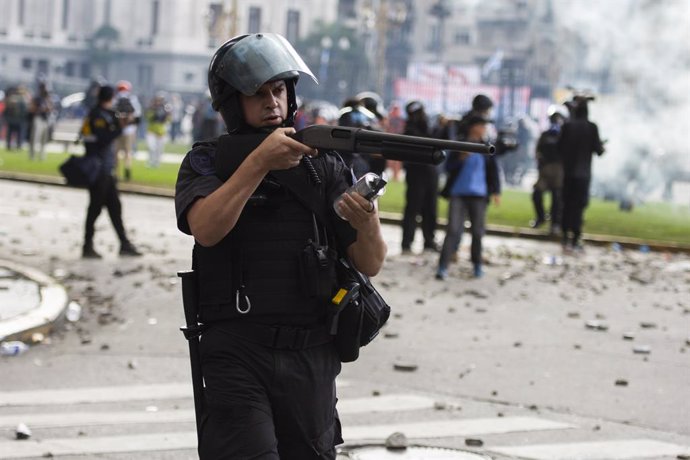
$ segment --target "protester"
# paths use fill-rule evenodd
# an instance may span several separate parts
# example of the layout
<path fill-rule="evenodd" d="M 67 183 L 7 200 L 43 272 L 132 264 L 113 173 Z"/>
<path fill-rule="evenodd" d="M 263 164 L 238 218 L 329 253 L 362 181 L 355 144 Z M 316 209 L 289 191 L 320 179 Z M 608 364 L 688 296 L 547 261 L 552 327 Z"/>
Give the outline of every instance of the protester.
<path fill-rule="evenodd" d="M 110 219 L 120 241 L 120 248 L 119 255 L 124 256 L 140 256 L 141 254 L 130 241 L 127 236 L 122 219 L 121 206 L 114 170 L 116 160 L 112 142 L 122 133 L 122 128 L 132 121 L 131 117 L 118 119 L 112 109 L 115 91 L 112 86 L 105 85 L 100 88 L 97 97 L 97 105 L 93 108 L 85 119 L 82 129 L 82 135 L 87 156 L 96 156 L 99 160 L 100 171 L 94 183 L 89 186 L 89 193 L 90 199 L 87 211 L 85 226 L 85 233 L 82 258 L 99 259 L 103 257 L 94 249 L 95 223 L 104 206 L 107 208 Z"/>
<path fill-rule="evenodd" d="M 222 123 L 219 119 L 218 113 L 213 109 L 211 100 L 209 95 L 204 95 L 197 105 L 192 118 L 193 132 L 193 141 L 195 142 L 215 138 L 221 134 L 222 127 Z"/>
<path fill-rule="evenodd" d="M 403 134 L 405 127 L 405 119 L 402 114 L 402 110 L 400 104 L 395 102 L 390 105 L 387 119 L 386 132 L 394 134 Z M 392 180 L 396 181 L 400 180 L 402 169 L 402 162 L 394 160 L 387 160 L 387 166 L 391 171 Z"/>
<path fill-rule="evenodd" d="M 125 116 L 133 118 L 133 122 L 124 126 L 122 133 L 115 141 L 115 152 L 118 163 L 121 155 L 123 167 L 123 176 L 125 181 L 131 181 L 131 174 L 133 153 L 136 147 L 138 124 L 142 114 L 142 109 L 138 98 L 132 91 L 132 86 L 130 82 L 125 80 L 121 80 L 116 83 L 117 92 L 114 101 L 114 108 L 118 116 Z"/>
<path fill-rule="evenodd" d="M 31 132 L 29 146 L 29 157 L 32 161 L 37 158 L 41 161 L 45 159 L 45 146 L 48 140 L 49 134 L 49 123 L 52 111 L 54 110 L 51 94 L 46 83 L 42 81 L 38 85 L 38 89 L 37 93 L 32 99 L 29 108 L 29 112 L 31 115 Z"/>
<path fill-rule="evenodd" d="M 562 242 L 563 250 L 568 253 L 574 250 L 579 251 L 583 249 L 581 237 L 584 212 L 589 202 L 589 191 L 591 176 L 592 154 L 602 155 L 605 150 L 596 124 L 588 120 L 588 98 L 576 97 L 570 105 L 572 115 L 570 120 L 563 125 L 558 148 L 563 156 L 564 180 L 563 195 Z"/>
<path fill-rule="evenodd" d="M 465 220 L 469 217 L 472 235 L 471 250 L 471 259 L 473 266 L 473 274 L 476 278 L 483 276 L 482 257 L 482 239 L 484 232 L 487 206 L 492 199 L 497 206 L 500 202 L 500 181 L 495 156 L 464 152 L 451 152 L 447 161 L 446 166 L 450 183 L 447 233 L 441 251 L 436 278 L 444 281 L 448 276 L 448 266 L 460 243 L 464 228 Z M 476 115 L 466 119 L 467 142 L 482 142 L 486 134 L 487 120 L 480 116 Z"/>
<path fill-rule="evenodd" d="M 159 166 L 164 149 L 165 139 L 171 119 L 171 109 L 170 105 L 166 103 L 165 97 L 162 93 L 158 93 L 152 100 L 145 112 L 147 124 L 147 141 L 149 152 L 149 159 L 148 163 L 149 167 L 156 168 Z"/>
<path fill-rule="evenodd" d="M 197 275 L 199 316 L 206 329 L 201 337 L 200 352 L 205 398 L 199 445 L 200 458 L 232 458 L 335 459 L 335 445 L 343 442 L 336 407 L 335 379 L 342 367 L 326 323 L 331 294 L 336 281 L 330 266 L 335 250 L 347 255 L 358 270 L 371 276 L 380 271 L 386 252 L 376 206 L 357 194 L 344 194 L 352 174 L 334 154 L 319 152 L 291 138 L 296 104 L 295 84 L 300 73 L 316 79 L 289 42 L 279 35 L 267 33 L 238 36 L 225 43 L 214 53 L 209 69 L 209 84 L 214 108 L 220 111 L 230 135 L 196 146 L 182 161 L 176 187 L 176 209 L 179 229 L 195 237 L 193 264 Z M 303 203 L 304 196 L 297 194 L 279 178 L 314 188 L 313 199 L 318 201 L 325 222 Z M 238 135 L 260 135 L 258 145 L 249 152 L 240 150 L 246 137 Z M 322 259 L 316 260 L 315 244 L 328 244 Z M 344 197 L 337 211 L 348 220 L 339 219 L 332 208 L 335 198 Z M 227 169 L 219 169 L 221 158 L 228 161 Z"/>
<path fill-rule="evenodd" d="M 566 115 L 555 107 L 551 107 L 549 117 L 550 125 L 548 129 L 541 134 L 537 143 L 536 156 L 538 171 L 538 178 L 533 187 L 532 199 L 536 215 L 535 220 L 530 223 L 531 228 L 538 228 L 547 221 L 547 217 L 544 209 L 543 198 L 544 192 L 551 192 L 551 205 L 549 218 L 551 222 L 550 233 L 555 234 L 560 233 L 561 223 L 561 195 L 563 184 L 563 168 L 562 157 L 558 148 L 558 144 L 560 137 L 561 128 L 566 119 Z"/>
<path fill-rule="evenodd" d="M 170 126 L 170 141 L 174 143 L 182 134 L 182 123 L 185 113 L 185 105 L 179 93 L 173 93 L 171 96 L 170 107 L 171 111 Z"/>
<path fill-rule="evenodd" d="M 12 150 L 12 139 L 15 140 L 15 148 L 20 149 L 26 136 L 28 107 L 28 101 L 29 97 L 26 89 L 22 86 L 7 89 L 4 117 L 7 126 L 6 139 L 6 144 L 7 150 Z"/>
<path fill-rule="evenodd" d="M 438 251 L 438 246 L 435 240 L 435 233 L 437 226 L 438 181 L 439 177 L 438 169 L 435 165 L 406 162 L 404 164 L 406 183 L 406 199 L 402 222 L 402 253 L 407 254 L 411 253 L 411 247 L 414 240 L 417 226 L 417 216 L 421 216 L 421 225 L 425 250 Z M 413 101 L 406 104 L 407 120 L 403 134 L 422 137 L 430 137 L 430 130 L 428 124 L 428 119 L 423 104 L 418 101 Z"/>

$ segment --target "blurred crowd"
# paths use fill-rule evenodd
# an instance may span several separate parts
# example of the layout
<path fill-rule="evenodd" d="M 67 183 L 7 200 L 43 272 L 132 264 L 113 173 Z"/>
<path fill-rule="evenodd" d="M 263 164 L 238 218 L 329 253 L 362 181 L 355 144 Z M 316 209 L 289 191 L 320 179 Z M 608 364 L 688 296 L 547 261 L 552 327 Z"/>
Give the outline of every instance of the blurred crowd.
<path fill-rule="evenodd" d="M 497 129 L 493 119 L 494 102 L 484 94 L 474 96 L 471 109 L 456 119 L 442 114 L 434 117 L 428 115 L 422 101 L 393 101 L 386 111 L 382 100 L 376 93 L 364 92 L 346 100 L 338 110 L 322 100 L 301 104 L 296 117 L 296 130 L 314 124 L 339 125 L 416 136 L 480 143 L 492 143 L 496 148 L 495 156 L 464 152 L 449 152 L 445 161 L 439 166 L 393 161 L 371 155 L 346 154 L 344 158 L 357 178 L 371 171 L 393 181 L 404 180 L 406 186 L 402 228 L 401 252 L 410 254 L 417 229 L 421 228 L 424 250 L 440 253 L 436 278 L 442 280 L 447 278 L 449 264 L 456 261 L 461 239 L 468 220 L 472 239 L 470 254 L 473 275 L 480 278 L 483 273 L 482 239 L 485 229 L 486 213 L 489 205 L 499 206 L 502 183 L 518 187 L 528 178 L 527 173 L 536 169 L 538 174 L 531 196 L 536 217 L 529 223 L 533 229 L 549 223 L 549 233 L 560 237 L 564 252 L 571 253 L 583 250 L 581 238 L 584 211 L 589 201 L 592 155 L 605 152 L 596 125 L 588 120 L 588 104 L 594 97 L 577 93 L 564 105 L 552 105 L 548 112 L 548 120 L 542 120 L 547 129 L 541 130 L 539 121 L 526 116 L 519 117 L 515 123 Z M 447 232 L 443 243 L 436 239 L 439 196 L 448 201 Z M 550 213 L 544 210 L 544 195 L 550 195 Z"/>
<path fill-rule="evenodd" d="M 348 98 L 339 108 L 326 101 L 300 101 L 295 120 L 295 130 L 314 124 L 338 125 L 416 136 L 495 144 L 497 151 L 495 156 L 450 152 L 446 161 L 438 166 L 398 162 L 371 155 L 347 154 L 343 156 L 358 178 L 371 171 L 391 181 L 406 181 L 405 202 L 402 224 L 402 253 L 410 253 L 417 227 L 421 228 L 424 249 L 441 253 L 437 278 L 445 279 L 449 263 L 457 260 L 457 251 L 467 220 L 472 237 L 471 256 L 474 276 L 482 276 L 481 240 L 488 204 L 498 205 L 502 183 L 519 187 L 535 168 L 539 175 L 533 186 L 532 201 L 536 215 L 529 225 L 536 229 L 549 222 L 549 233 L 562 236 L 564 251 L 581 250 L 582 216 L 588 202 L 591 173 L 591 157 L 604 151 L 596 126 L 588 120 L 587 104 L 593 97 L 576 95 L 567 104 L 549 107 L 548 120 L 535 120 L 525 115 L 499 128 L 492 121 L 494 102 L 484 94 L 474 96 L 471 109 L 455 118 L 441 114 L 434 116 L 427 114 L 422 100 L 394 101 L 386 108 L 379 94 L 367 91 Z M 117 113 L 131 115 L 134 121 L 115 142 L 118 177 L 129 181 L 132 176 L 132 159 L 138 140 L 145 140 L 148 151 L 148 168 L 159 167 L 165 142 L 188 144 L 216 137 L 224 132 L 223 120 L 211 105 L 210 95 L 203 94 L 187 99 L 176 93 L 158 92 L 152 95 L 140 95 L 129 81 L 121 80 L 112 85 L 116 88 L 113 110 Z M 62 119 L 82 119 L 95 104 L 99 89 L 108 82 L 96 78 L 84 92 L 60 98 L 51 91 L 49 82 L 38 80 L 34 91 L 22 85 L 6 88 L 0 95 L 0 135 L 9 151 L 28 146 L 29 158 L 40 161 L 45 158 L 45 146 Z M 449 231 L 444 242 L 436 240 L 439 195 L 449 201 Z M 550 195 L 550 210 L 545 211 L 544 195 Z"/>

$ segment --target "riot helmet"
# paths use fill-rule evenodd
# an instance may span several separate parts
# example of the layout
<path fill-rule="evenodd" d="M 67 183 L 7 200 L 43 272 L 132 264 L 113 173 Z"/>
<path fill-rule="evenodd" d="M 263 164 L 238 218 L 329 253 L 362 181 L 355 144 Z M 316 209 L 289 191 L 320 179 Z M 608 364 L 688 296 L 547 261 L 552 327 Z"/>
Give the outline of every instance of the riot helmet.
<path fill-rule="evenodd" d="M 360 100 L 356 97 L 347 99 L 343 102 L 342 107 L 339 111 L 338 125 L 341 126 L 370 129 L 374 128 L 377 123 L 377 119 L 376 115 L 366 108 Z"/>
<path fill-rule="evenodd" d="M 405 109 L 408 116 L 408 117 L 411 116 L 416 113 L 424 110 L 424 106 L 421 102 L 417 100 L 413 100 L 406 105 Z"/>
<path fill-rule="evenodd" d="M 547 112 L 548 119 L 552 123 L 563 123 L 568 120 L 569 116 L 568 110 L 566 106 L 561 104 L 553 104 L 548 107 Z"/>
<path fill-rule="evenodd" d="M 360 106 L 347 106 L 342 108 L 339 112 L 338 125 L 341 126 L 371 129 L 375 127 L 377 123 L 376 116 L 371 112 L 365 108 Z"/>
<path fill-rule="evenodd" d="M 283 126 L 292 126 L 297 108 L 295 85 L 301 72 L 318 84 L 316 78 L 289 42 L 279 34 L 269 33 L 236 36 L 223 44 L 212 57 L 208 72 L 208 84 L 213 108 L 220 113 L 225 122 L 228 132 L 232 133 L 247 128 L 239 98 L 239 93 L 249 96 L 254 95 L 264 83 L 283 79 L 286 84 L 288 100 L 287 114 Z"/>
<path fill-rule="evenodd" d="M 379 121 L 383 120 L 384 116 L 385 110 L 382 98 L 378 94 L 374 92 L 368 91 L 357 94 L 356 99 L 369 111 L 374 114 Z"/>

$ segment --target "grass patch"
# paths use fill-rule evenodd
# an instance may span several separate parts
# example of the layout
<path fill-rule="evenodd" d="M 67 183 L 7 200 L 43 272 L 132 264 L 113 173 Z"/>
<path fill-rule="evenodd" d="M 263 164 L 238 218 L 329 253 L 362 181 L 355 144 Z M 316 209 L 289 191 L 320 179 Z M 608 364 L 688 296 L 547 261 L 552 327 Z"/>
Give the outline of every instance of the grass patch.
<path fill-rule="evenodd" d="M 185 155 L 191 148 L 191 144 L 183 143 L 166 143 L 164 147 L 164 152 Z M 145 140 L 137 140 L 137 150 L 148 151 L 148 146 Z"/>
<path fill-rule="evenodd" d="M 690 209 L 665 203 L 649 203 L 636 206 L 632 212 L 625 212 L 618 209 L 618 203 L 593 198 L 586 212 L 584 230 L 587 234 L 598 235 L 606 235 L 690 245 Z M 530 193 L 516 190 L 505 190 L 502 195 L 500 207 L 490 205 L 487 218 L 489 224 L 509 226 L 517 228 L 525 228 L 534 216 Z M 58 167 L 67 158 L 68 154 L 48 154 L 45 161 L 29 161 L 27 150 L 9 151 L 0 148 L 0 171 L 20 172 L 60 177 Z M 145 161 L 133 161 L 132 183 L 136 184 L 173 189 L 179 168 L 179 164 L 163 163 L 157 169 L 147 168 Z M 405 199 L 405 184 L 401 182 L 389 182 L 385 195 L 380 198 L 380 209 L 385 212 L 403 213 Z M 447 214 L 447 201 L 439 198 L 439 216 L 445 218 Z M 177 147 L 180 153 L 186 153 L 189 147 L 179 143 Z M 548 199 L 546 205 L 548 210 Z"/>
<path fill-rule="evenodd" d="M 652 241 L 659 241 L 690 245 L 690 209 L 667 203 L 648 203 L 636 206 L 632 212 L 619 211 L 618 202 L 606 201 L 593 197 L 585 213 L 584 233 L 596 235 L 608 235 L 629 238 L 635 238 Z M 489 205 L 487 218 L 488 224 L 508 226 L 518 228 L 525 228 L 534 217 L 531 193 L 517 190 L 503 190 L 500 206 Z M 380 207 L 382 211 L 402 213 L 405 205 L 405 184 L 401 182 L 390 182 L 386 188 L 386 192 L 380 199 Z M 448 205 L 447 200 L 439 198 L 439 217 L 446 218 Z M 548 197 L 545 201 L 545 206 L 548 210 L 550 205 Z"/>
<path fill-rule="evenodd" d="M 47 153 L 45 161 L 30 161 L 26 150 L 18 150 L 8 151 L 0 148 L 0 171 L 16 172 L 57 177 L 61 177 L 59 166 L 71 155 L 66 153 Z M 132 165 L 132 179 L 130 183 L 134 184 L 173 189 L 176 181 L 179 164 L 163 163 L 157 168 L 149 168 L 144 160 L 133 160 Z"/>

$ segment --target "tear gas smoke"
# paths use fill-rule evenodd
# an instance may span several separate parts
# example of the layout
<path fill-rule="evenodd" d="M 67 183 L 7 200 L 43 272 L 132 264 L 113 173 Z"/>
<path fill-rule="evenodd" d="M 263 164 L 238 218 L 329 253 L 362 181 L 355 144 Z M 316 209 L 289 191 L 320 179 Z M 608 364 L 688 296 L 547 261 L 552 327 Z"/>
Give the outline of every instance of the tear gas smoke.
<path fill-rule="evenodd" d="M 563 35 L 559 46 L 564 52 L 562 82 L 578 88 L 589 88 L 597 94 L 597 100 L 589 105 L 591 118 L 599 127 L 601 137 L 607 140 L 606 153 L 593 164 L 593 191 L 617 199 L 630 199 L 636 201 L 661 193 L 668 197 L 672 180 L 690 182 L 690 146 L 687 140 L 690 131 L 690 3 L 686 0 L 608 0 L 604 2 L 577 0 L 553 2 Z M 690 196 L 678 197 L 682 203 L 688 204 Z"/>

